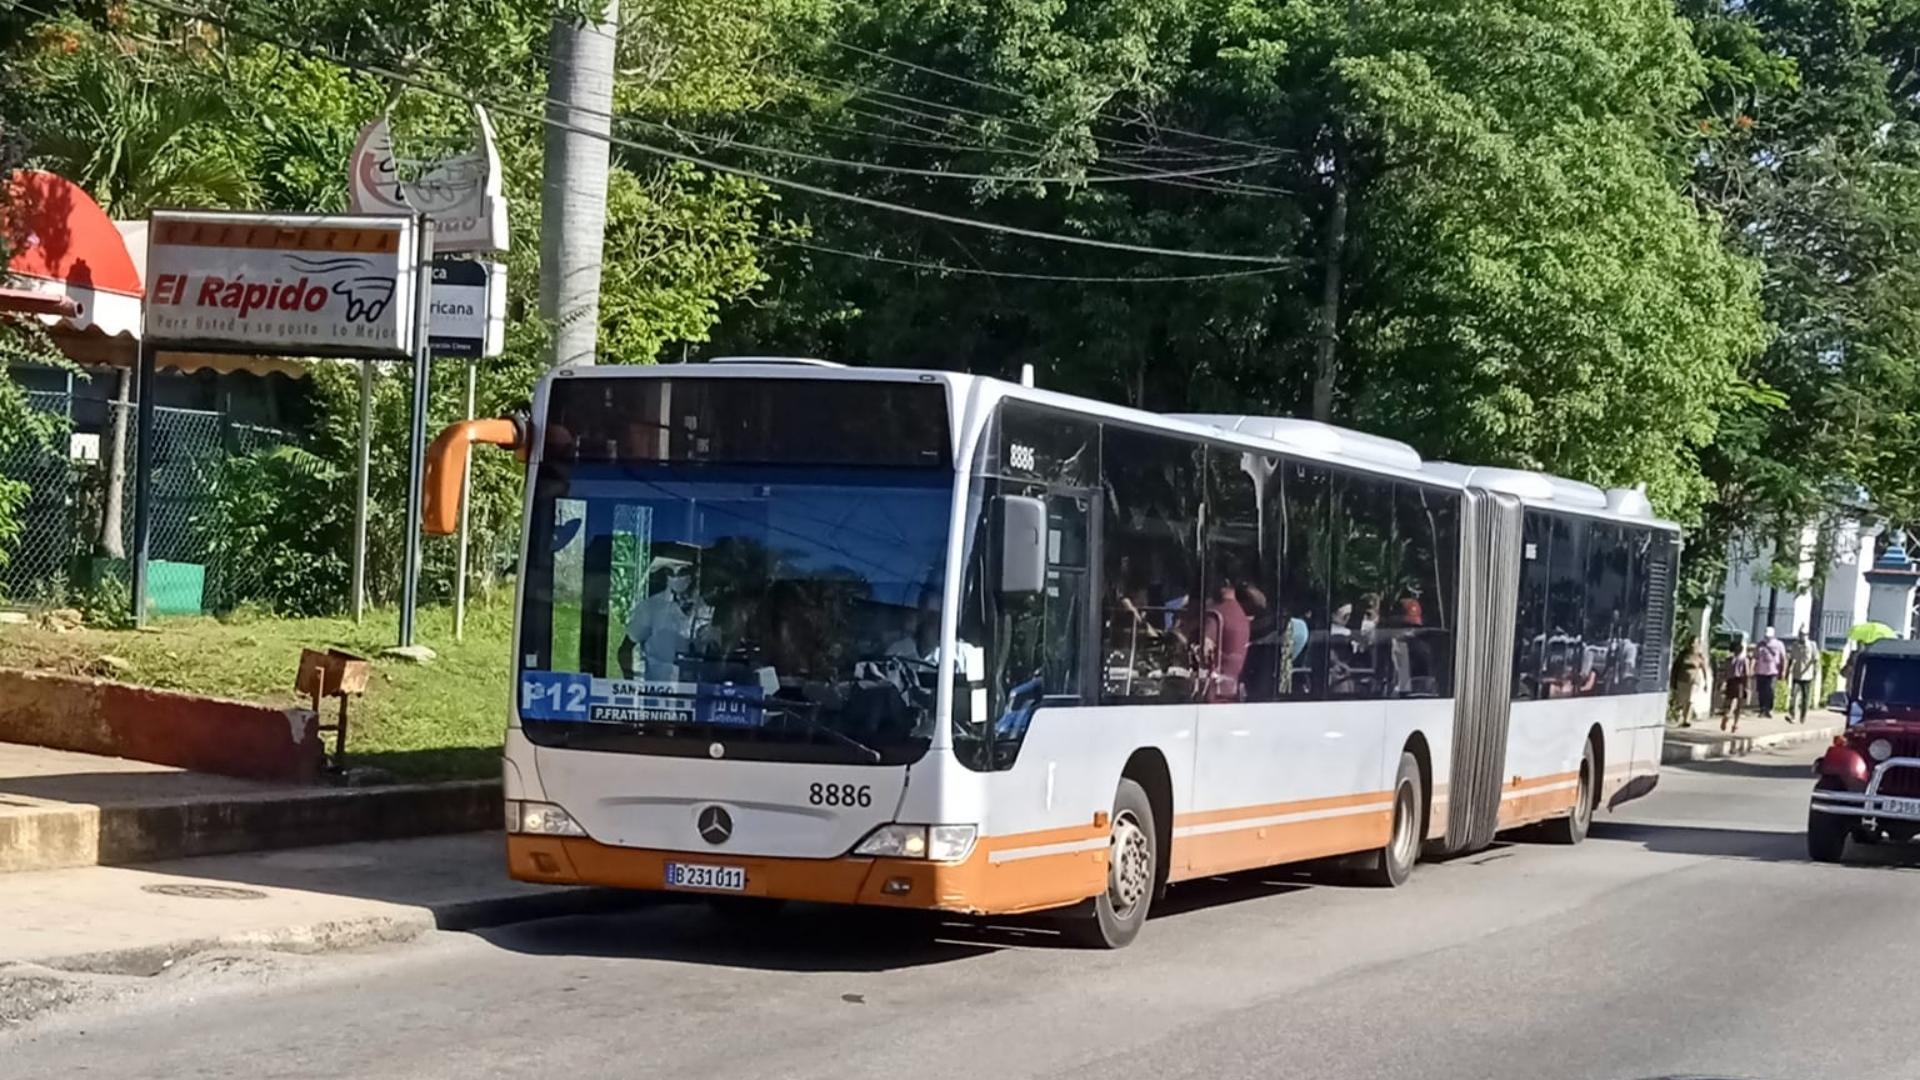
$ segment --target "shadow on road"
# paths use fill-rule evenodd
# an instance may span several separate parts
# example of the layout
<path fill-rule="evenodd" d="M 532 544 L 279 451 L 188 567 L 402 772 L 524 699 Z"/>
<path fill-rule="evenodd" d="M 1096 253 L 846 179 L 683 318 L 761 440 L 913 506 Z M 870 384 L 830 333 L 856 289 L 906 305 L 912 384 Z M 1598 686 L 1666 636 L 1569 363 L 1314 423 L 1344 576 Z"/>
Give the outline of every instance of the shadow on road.
<path fill-rule="evenodd" d="M 1593 838 L 1634 842 L 1654 852 L 1787 863 L 1809 863 L 1804 833 L 1642 823 L 1594 822 L 1590 834 Z M 1866 867 L 1920 869 L 1920 846 L 1885 844 L 1866 845 L 1854 842 L 1849 844 L 1848 863 Z"/>
<path fill-rule="evenodd" d="M 1805 780 L 1810 790 L 1813 781 L 1812 764 L 1826 748 L 1822 745 L 1789 749 L 1786 757 L 1718 759 L 1673 763 L 1662 766 L 1663 771 L 1698 775 L 1783 780 Z"/>
<path fill-rule="evenodd" d="M 1001 949 L 1058 943 L 1059 933 L 1039 920 L 958 920 L 934 914 L 796 904 L 756 911 L 751 918 L 726 913 L 701 902 L 669 901 L 617 914 L 547 920 L 476 931 L 476 935 L 500 948 L 530 955 L 649 959 L 747 969 L 799 972 L 877 972 L 964 960 Z"/>
<path fill-rule="evenodd" d="M 498 948 L 532 955 L 651 959 L 749 969 L 800 972 L 875 972 L 954 962 L 1010 948 L 1075 949 L 1057 915 L 979 917 L 794 903 L 755 911 L 749 916 L 712 907 L 699 900 L 673 897 L 623 911 L 588 916 L 552 919 L 472 931 Z M 1287 894 L 1341 881 L 1338 869 L 1329 864 L 1302 864 L 1181 883 L 1155 904 L 1150 921 L 1175 918 L 1223 905 Z"/>

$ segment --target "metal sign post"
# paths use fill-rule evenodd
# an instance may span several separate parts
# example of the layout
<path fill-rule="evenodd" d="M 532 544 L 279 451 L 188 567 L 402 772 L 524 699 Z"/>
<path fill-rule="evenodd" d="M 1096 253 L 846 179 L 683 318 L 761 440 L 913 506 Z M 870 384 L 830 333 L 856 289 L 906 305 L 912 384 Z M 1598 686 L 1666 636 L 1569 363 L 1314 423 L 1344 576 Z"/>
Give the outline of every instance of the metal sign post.
<path fill-rule="evenodd" d="M 418 300 L 414 329 L 413 392 L 406 513 L 402 603 L 397 644 L 405 648 L 414 644 L 421 552 L 421 508 L 432 349 L 429 334 L 432 280 L 433 221 L 423 214 L 417 220 L 416 296 Z"/>
<path fill-rule="evenodd" d="M 145 627 L 148 608 L 150 547 L 153 515 L 151 481 L 154 462 L 154 414 L 155 348 L 144 335 L 138 347 L 136 381 L 137 411 L 134 519 L 134 554 L 132 580 L 132 615 L 136 627 Z"/>
<path fill-rule="evenodd" d="M 359 432 L 355 516 L 354 520 L 351 611 L 354 622 L 359 623 L 363 617 L 366 598 L 365 575 L 366 570 L 371 440 L 371 404 L 373 392 L 373 361 L 363 361 L 359 366 Z"/>
<path fill-rule="evenodd" d="M 454 638 L 456 642 L 464 640 L 464 627 L 468 578 L 470 533 L 469 528 L 472 455 L 468 454 L 464 465 L 458 523 L 456 576 L 454 598 Z M 477 360 L 466 363 L 465 418 L 470 421 L 475 418 L 476 398 Z"/>

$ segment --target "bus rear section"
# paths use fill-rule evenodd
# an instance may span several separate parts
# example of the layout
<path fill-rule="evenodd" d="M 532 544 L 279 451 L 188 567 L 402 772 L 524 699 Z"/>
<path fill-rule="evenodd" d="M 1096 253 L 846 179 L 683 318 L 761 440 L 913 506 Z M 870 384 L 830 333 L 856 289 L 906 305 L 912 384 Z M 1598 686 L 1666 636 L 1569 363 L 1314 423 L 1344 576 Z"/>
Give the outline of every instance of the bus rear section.
<path fill-rule="evenodd" d="M 934 906 L 957 902 L 951 868 L 966 865 L 978 840 L 973 821 L 903 820 L 911 770 L 934 745 L 939 697 L 939 642 L 955 475 L 947 386 L 935 380 L 779 378 L 752 371 L 743 376 L 556 376 L 547 382 L 531 469 L 518 627 L 515 721 L 507 742 L 508 849 L 512 875 L 524 879 L 838 902 Z"/>

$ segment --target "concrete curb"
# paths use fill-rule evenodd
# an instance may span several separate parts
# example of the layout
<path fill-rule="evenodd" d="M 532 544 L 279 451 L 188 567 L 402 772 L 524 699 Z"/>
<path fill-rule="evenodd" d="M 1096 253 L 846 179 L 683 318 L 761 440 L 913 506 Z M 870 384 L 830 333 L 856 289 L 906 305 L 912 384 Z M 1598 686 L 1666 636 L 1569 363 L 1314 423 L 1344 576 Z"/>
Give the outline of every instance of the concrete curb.
<path fill-rule="evenodd" d="M 192 938 L 94 952 L 24 959 L 10 962 L 70 973 L 152 977 L 191 955 L 217 950 L 257 949 L 298 954 L 319 954 L 409 941 L 433 930 L 468 931 L 534 920 L 621 910 L 646 901 L 646 894 L 599 888 L 558 888 L 475 897 L 315 923 Z"/>
<path fill-rule="evenodd" d="M 94 805 L 66 803 L 0 817 L 0 871 L 40 870 L 92 865 L 124 865 L 188 857 L 485 830 L 500 826 L 501 788 L 498 779 L 207 796 L 163 802 Z"/>
<path fill-rule="evenodd" d="M 1671 730 L 1662 748 L 1662 764 L 1673 764 L 1744 756 L 1757 751 L 1810 743 L 1828 743 L 1843 730 L 1844 725 L 1832 724 L 1825 726 L 1809 726 L 1803 729 L 1751 735 L 1717 735 L 1707 742 L 1676 741 Z"/>

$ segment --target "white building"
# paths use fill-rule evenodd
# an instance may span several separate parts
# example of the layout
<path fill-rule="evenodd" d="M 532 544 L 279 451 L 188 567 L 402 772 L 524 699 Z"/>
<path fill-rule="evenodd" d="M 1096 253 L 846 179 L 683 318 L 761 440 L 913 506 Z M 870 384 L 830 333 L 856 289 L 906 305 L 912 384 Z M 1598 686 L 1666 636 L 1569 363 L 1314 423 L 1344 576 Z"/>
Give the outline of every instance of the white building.
<path fill-rule="evenodd" d="M 1806 627 L 1826 649 L 1843 649 L 1850 628 L 1868 619 L 1873 590 L 1867 574 L 1874 569 L 1878 525 L 1843 519 L 1830 532 L 1824 591 L 1816 595 L 1813 588 L 1819 536 L 1813 526 L 1803 529 L 1798 539 L 1798 563 L 1792 587 L 1775 587 L 1766 580 L 1774 558 L 1772 541 L 1737 537 L 1730 545 L 1717 624 L 1740 630 L 1756 640 L 1769 625 L 1785 638 Z M 1888 623 L 1902 636 L 1909 636 L 1909 618 Z M 1890 599 L 1874 607 L 1884 611 Z"/>

